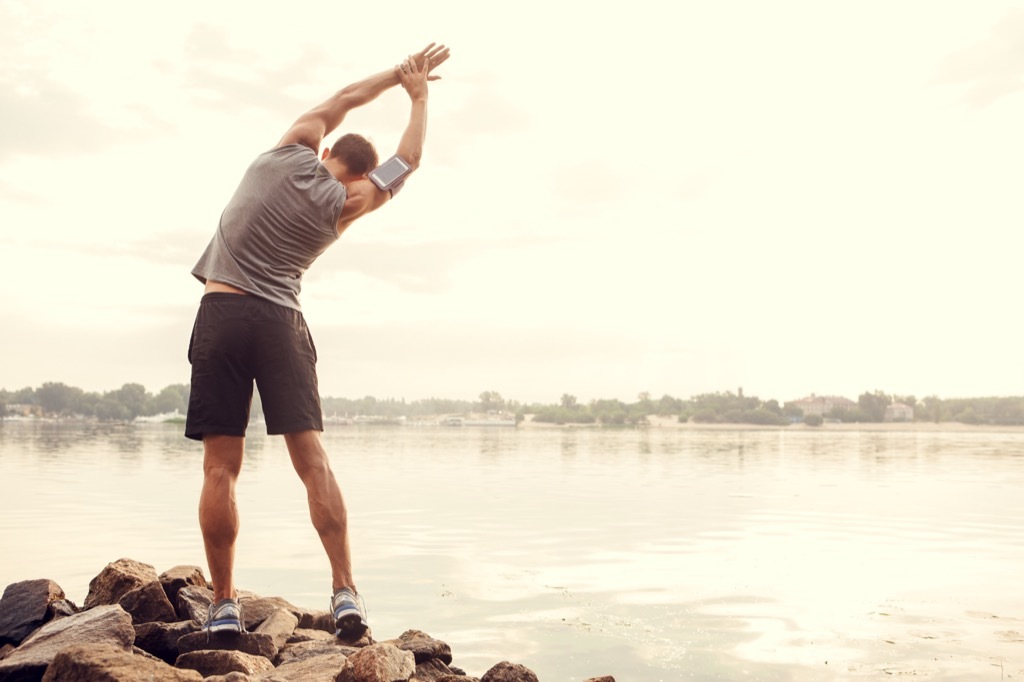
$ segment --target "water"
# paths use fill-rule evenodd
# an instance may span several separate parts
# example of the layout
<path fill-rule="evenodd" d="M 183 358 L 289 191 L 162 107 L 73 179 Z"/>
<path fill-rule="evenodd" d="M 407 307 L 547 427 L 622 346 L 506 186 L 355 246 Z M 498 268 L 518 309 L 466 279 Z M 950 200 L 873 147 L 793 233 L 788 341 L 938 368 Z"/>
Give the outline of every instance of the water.
<path fill-rule="evenodd" d="M 478 677 L 501 659 L 525 664 L 547 682 L 611 675 L 621 682 L 673 680 L 781 680 L 880 679 L 903 675 L 940 680 L 1024 679 L 1024 598 L 1019 571 L 1024 564 L 1024 501 L 1024 431 L 642 430 L 491 429 L 333 426 L 323 435 L 349 507 L 356 576 L 378 641 L 415 627 L 451 644 L 457 665 Z M 125 556 L 152 564 L 159 572 L 178 564 L 205 565 L 196 517 L 202 448 L 180 436 L 180 427 L 5 422 L 0 425 L 0 584 L 51 577 L 80 605 L 92 578 L 109 562 Z M 281 439 L 251 433 L 238 494 L 242 523 L 236 562 L 238 587 L 310 608 L 326 609 L 330 573 Z"/>

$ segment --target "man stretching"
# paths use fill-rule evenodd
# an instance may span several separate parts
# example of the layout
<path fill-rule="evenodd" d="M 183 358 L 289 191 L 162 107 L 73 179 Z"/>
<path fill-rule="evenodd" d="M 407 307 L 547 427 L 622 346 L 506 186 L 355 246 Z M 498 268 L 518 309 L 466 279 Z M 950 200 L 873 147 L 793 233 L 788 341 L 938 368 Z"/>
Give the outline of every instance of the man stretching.
<path fill-rule="evenodd" d="M 360 135 L 346 134 L 320 153 L 324 137 L 337 128 L 350 110 L 368 103 L 399 83 L 411 98 L 411 115 L 395 152 L 411 171 L 419 166 L 425 138 L 428 90 L 432 70 L 448 59 L 449 49 L 431 44 L 395 67 L 349 85 L 299 118 L 272 149 L 255 158 L 225 209 L 213 238 L 191 273 L 206 285 L 190 340 L 191 388 L 185 436 L 204 442 L 204 480 L 199 505 L 199 517 L 214 594 L 206 631 L 245 631 L 233 579 L 234 546 L 240 525 L 234 491 L 242 461 L 254 380 L 261 396 L 268 434 L 283 434 L 291 461 L 306 489 L 311 519 L 326 551 L 332 573 L 331 607 L 339 637 L 352 642 L 367 631 L 366 613 L 354 581 L 348 541 L 346 508 L 320 437 L 323 427 L 315 363 L 318 356 L 299 305 L 302 274 L 355 220 L 385 204 L 399 188 L 370 180 L 379 160 L 372 144 Z"/>

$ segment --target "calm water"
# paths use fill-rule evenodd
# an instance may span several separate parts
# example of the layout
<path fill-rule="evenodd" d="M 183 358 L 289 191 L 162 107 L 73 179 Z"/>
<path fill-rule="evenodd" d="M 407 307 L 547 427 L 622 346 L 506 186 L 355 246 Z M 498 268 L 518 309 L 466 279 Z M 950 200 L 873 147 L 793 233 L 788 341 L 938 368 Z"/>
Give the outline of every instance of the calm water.
<path fill-rule="evenodd" d="M 1024 527 L 1024 432 L 888 432 L 679 430 L 611 431 L 336 426 L 324 435 L 348 503 L 357 576 L 377 640 L 417 628 L 451 644 L 456 664 L 477 676 L 502 659 L 532 667 L 544 682 L 571 682 L 609 673 L 621 682 L 668 680 L 811 680 L 885 678 L 900 675 L 946 680 L 1024 679 Z M 0 423 L 0 587 L 19 580 L 52 577 L 78 605 L 84 601 L 90 579 L 112 560 L 129 557 L 154 565 L 158 572 L 179 564 L 205 565 L 196 517 L 202 451 L 171 425 L 112 426 Z M 238 497 L 242 516 L 236 581 L 240 588 L 322 610 L 328 604 L 329 570 L 309 521 L 305 498 L 280 439 L 251 434 Z"/>

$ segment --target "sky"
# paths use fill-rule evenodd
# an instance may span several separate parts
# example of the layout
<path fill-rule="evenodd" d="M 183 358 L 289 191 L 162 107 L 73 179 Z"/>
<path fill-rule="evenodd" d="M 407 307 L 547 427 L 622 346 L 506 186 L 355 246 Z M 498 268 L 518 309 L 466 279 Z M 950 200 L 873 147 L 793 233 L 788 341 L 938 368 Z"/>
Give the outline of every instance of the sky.
<path fill-rule="evenodd" d="M 102 393 L 133 381 L 152 391 L 190 380 L 186 351 L 202 287 L 190 273 L 247 165 L 277 141 L 298 116 L 350 82 L 389 68 L 432 41 L 450 46 L 452 55 L 431 84 L 424 162 L 394 202 L 355 223 L 306 273 L 301 300 L 318 349 L 321 394 L 338 397 L 473 399 L 488 390 L 514 401 L 554 403 L 566 392 L 582 401 L 731 391 L 783 401 L 814 394 L 854 397 L 866 391 L 946 397 L 1023 395 L 1020 253 L 1024 252 L 1024 1 L 838 3 L 803 0 L 662 3 L 516 2 L 270 3 L 181 1 L 165 3 L 0 0 L 0 388 L 12 390 L 54 381 Z M 335 134 L 359 131 L 390 156 L 408 119 L 408 97 L 399 87 L 349 115 Z"/>

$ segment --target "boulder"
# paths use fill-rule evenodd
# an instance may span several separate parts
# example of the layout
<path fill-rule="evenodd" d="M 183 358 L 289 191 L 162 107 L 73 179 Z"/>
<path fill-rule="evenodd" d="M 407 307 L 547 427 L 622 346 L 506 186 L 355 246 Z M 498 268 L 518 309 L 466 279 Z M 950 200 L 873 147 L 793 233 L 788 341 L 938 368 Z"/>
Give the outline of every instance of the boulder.
<path fill-rule="evenodd" d="M 136 682 L 143 679 L 149 682 L 202 682 L 202 677 L 197 671 L 177 669 L 161 661 L 144 656 L 136 656 L 108 643 L 99 645 L 77 645 L 63 649 L 53 659 L 42 678 L 42 682 Z"/>
<path fill-rule="evenodd" d="M 133 623 L 138 624 L 156 622 L 172 623 L 177 620 L 177 614 L 175 608 L 168 599 L 162 584 L 155 580 L 124 594 L 117 603 L 132 616 Z"/>
<path fill-rule="evenodd" d="M 213 591 L 207 587 L 193 586 L 182 587 L 177 593 L 175 603 L 177 615 L 180 620 L 192 620 L 201 625 L 206 623 L 209 615 L 209 607 L 213 600 Z"/>
<path fill-rule="evenodd" d="M 64 592 L 56 582 L 46 579 L 37 579 L 18 582 L 7 586 L 0 601 L 0 645 L 7 644 L 18 645 L 34 631 L 52 618 L 50 604 L 64 599 Z"/>
<path fill-rule="evenodd" d="M 504 661 L 497 664 L 487 671 L 481 678 L 481 682 L 538 682 L 538 678 L 534 672 L 520 664 Z"/>
<path fill-rule="evenodd" d="M 274 669 L 273 663 L 265 657 L 234 650 L 198 650 L 180 655 L 174 665 L 178 668 L 189 669 L 199 672 L 203 678 L 214 675 L 225 675 L 232 672 L 239 672 L 251 676 L 270 671 Z"/>
<path fill-rule="evenodd" d="M 279 665 L 293 661 L 306 659 L 320 656 L 340 654 L 347 657 L 351 656 L 358 652 L 359 648 L 341 644 L 337 638 L 331 636 L 330 639 L 318 639 L 286 644 L 279 652 L 275 662 Z"/>
<path fill-rule="evenodd" d="M 180 622 L 170 623 L 154 622 L 135 625 L 135 646 L 145 651 L 169 664 L 173 664 L 179 654 L 178 640 L 185 635 L 199 631 L 201 626 L 193 621 L 188 620 Z"/>
<path fill-rule="evenodd" d="M 247 597 L 239 597 L 239 602 L 242 608 L 243 621 L 247 630 L 252 631 L 256 630 L 260 624 L 280 609 L 292 614 L 298 623 L 298 615 L 302 610 L 279 597 L 261 597 L 257 596 Z"/>
<path fill-rule="evenodd" d="M 261 633 L 207 632 L 200 630 L 181 637 L 178 641 L 179 654 L 183 654 L 201 650 L 235 650 L 255 656 L 262 656 L 270 660 L 275 660 L 278 650 L 271 636 Z"/>
<path fill-rule="evenodd" d="M 88 594 L 84 603 L 84 608 L 89 609 L 102 605 L 112 605 L 117 603 L 127 592 L 159 579 L 153 566 L 130 559 L 123 558 L 109 564 L 90 582 Z"/>
<path fill-rule="evenodd" d="M 352 662 L 340 653 L 328 653 L 301 659 L 297 658 L 289 660 L 279 665 L 271 672 L 265 673 L 259 676 L 260 682 L 352 682 L 356 679 Z"/>
<path fill-rule="evenodd" d="M 364 647 L 350 657 L 355 678 L 359 682 L 407 682 L 415 672 L 415 660 L 412 652 L 402 650 L 393 644 L 382 642 Z"/>
<path fill-rule="evenodd" d="M 298 623 L 298 618 L 292 613 L 284 608 L 278 607 L 255 629 L 255 633 L 265 634 L 271 637 L 274 643 L 275 649 L 279 650 L 287 643 L 294 632 Z"/>
<path fill-rule="evenodd" d="M 48 610 L 50 614 L 50 620 L 56 619 L 69 616 L 79 612 L 80 610 L 74 603 L 66 599 L 62 599 L 53 602 L 49 605 Z"/>
<path fill-rule="evenodd" d="M 615 682 L 614 676 L 602 676 L 600 677 L 593 677 L 586 680 L 583 682 Z"/>
<path fill-rule="evenodd" d="M 177 595 L 181 588 L 188 586 L 193 586 L 205 588 L 209 587 L 201 568 L 197 566 L 181 565 L 172 568 L 159 575 L 158 579 L 161 584 L 170 603 L 176 604 Z"/>
<path fill-rule="evenodd" d="M 225 675 L 215 675 L 204 678 L 204 682 L 252 682 L 252 680 L 257 679 L 243 673 L 235 671 L 237 672 L 231 672 Z"/>
<path fill-rule="evenodd" d="M 29 637 L 17 648 L 0 661 L 0 682 L 41 678 L 46 668 L 60 651 L 70 646 L 81 645 L 92 647 L 107 645 L 125 652 L 131 651 L 134 634 L 130 617 L 119 605 L 105 605 L 47 623 Z"/>
<path fill-rule="evenodd" d="M 448 665 L 453 661 L 450 647 L 447 643 L 433 638 L 420 630 L 407 630 L 399 636 L 398 640 L 387 640 L 402 650 L 413 652 L 417 664 L 433 659 L 437 659 Z"/>
<path fill-rule="evenodd" d="M 449 675 L 444 675 L 438 678 L 435 682 L 480 682 L 479 678 L 460 674 L 451 674 Z"/>
<path fill-rule="evenodd" d="M 418 682 L 435 682 L 444 677 L 452 676 L 453 672 L 444 662 L 439 659 L 430 659 L 423 662 L 417 663 L 415 667 L 414 679 Z"/>
<path fill-rule="evenodd" d="M 326 632 L 319 629 L 305 629 L 297 626 L 287 643 L 292 644 L 307 641 L 337 641 L 336 636 L 332 633 Z"/>

